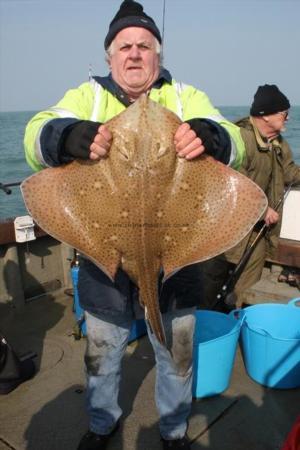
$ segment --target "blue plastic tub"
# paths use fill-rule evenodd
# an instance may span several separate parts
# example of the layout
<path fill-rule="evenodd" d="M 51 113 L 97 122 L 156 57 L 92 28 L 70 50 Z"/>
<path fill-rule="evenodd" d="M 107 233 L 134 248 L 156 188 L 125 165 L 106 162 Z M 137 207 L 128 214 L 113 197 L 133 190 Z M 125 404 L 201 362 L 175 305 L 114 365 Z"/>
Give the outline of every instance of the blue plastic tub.
<path fill-rule="evenodd" d="M 245 367 L 248 374 L 252 379 L 261 384 L 270 387 L 284 389 L 295 388 L 300 386 L 300 307 L 295 306 L 298 302 L 300 306 L 300 297 L 292 300 L 287 304 L 261 304 L 252 306 L 243 310 L 244 316 L 244 320 L 241 332 L 241 343 Z"/>
<path fill-rule="evenodd" d="M 77 265 L 71 268 L 71 275 L 74 292 L 74 309 L 75 315 L 79 330 L 83 336 L 86 336 L 86 323 L 84 317 L 84 312 L 80 305 L 78 290 L 78 273 L 80 269 Z M 133 322 L 128 342 L 131 342 L 146 334 L 147 332 L 147 328 L 144 319 L 140 319 Z"/>
<path fill-rule="evenodd" d="M 235 358 L 242 321 L 241 319 L 236 319 L 232 314 L 228 315 L 218 312 L 203 310 L 197 310 L 196 315 L 196 326 L 195 330 L 193 359 L 194 367 L 193 390 L 193 397 L 200 398 L 216 395 L 224 391 L 228 388 L 230 381 Z"/>

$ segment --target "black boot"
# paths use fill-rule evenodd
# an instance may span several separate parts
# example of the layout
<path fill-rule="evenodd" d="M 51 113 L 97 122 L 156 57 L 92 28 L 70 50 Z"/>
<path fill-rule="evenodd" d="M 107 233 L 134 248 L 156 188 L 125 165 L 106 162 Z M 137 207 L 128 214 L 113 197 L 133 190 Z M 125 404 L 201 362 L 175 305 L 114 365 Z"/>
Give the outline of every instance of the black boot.
<path fill-rule="evenodd" d="M 167 449 L 174 450 L 191 450 L 190 444 L 189 441 L 185 435 L 183 438 L 181 438 L 173 440 L 167 440 L 162 438 L 163 448 L 163 450 L 169 450 Z"/>
<path fill-rule="evenodd" d="M 106 435 L 102 435 L 94 433 L 95 432 L 88 431 L 82 438 L 77 449 L 78 450 L 104 450 L 108 447 L 107 446 L 109 440 L 117 430 L 119 427 L 119 423 L 117 423 L 113 430 L 108 434 Z"/>

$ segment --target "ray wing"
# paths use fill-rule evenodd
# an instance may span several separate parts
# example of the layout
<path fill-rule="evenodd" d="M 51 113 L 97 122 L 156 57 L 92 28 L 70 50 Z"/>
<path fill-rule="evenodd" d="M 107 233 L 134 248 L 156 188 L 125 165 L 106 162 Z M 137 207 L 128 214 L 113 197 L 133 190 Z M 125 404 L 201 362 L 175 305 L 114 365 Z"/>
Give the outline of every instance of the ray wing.
<path fill-rule="evenodd" d="M 174 184 L 165 206 L 164 212 L 171 226 L 166 231 L 163 242 L 162 259 L 166 278 L 180 268 L 193 263 L 209 259 L 233 247 L 246 236 L 264 212 L 267 206 L 266 197 L 260 188 L 250 180 L 236 171 L 206 156 L 204 156 L 187 164 L 183 160 L 178 160 Z"/>

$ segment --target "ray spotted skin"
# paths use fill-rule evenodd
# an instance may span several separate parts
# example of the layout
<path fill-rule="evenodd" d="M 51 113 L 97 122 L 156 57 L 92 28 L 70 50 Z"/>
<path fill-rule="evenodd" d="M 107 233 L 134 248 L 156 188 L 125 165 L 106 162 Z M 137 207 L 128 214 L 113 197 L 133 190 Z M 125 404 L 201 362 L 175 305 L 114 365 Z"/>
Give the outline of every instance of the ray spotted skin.
<path fill-rule="evenodd" d="M 147 317 L 154 333 L 161 343 L 166 344 L 157 295 L 157 282 L 160 269 L 164 269 L 165 279 L 184 266 L 211 258 L 234 246 L 247 234 L 264 212 L 267 205 L 265 195 L 254 183 L 242 175 L 207 156 L 202 156 L 189 162 L 175 155 L 174 134 L 181 122 L 176 115 L 143 95 L 125 111 L 105 124 L 114 136 L 108 158 L 97 161 L 75 161 L 65 166 L 43 170 L 23 182 L 22 191 L 27 208 L 37 223 L 51 235 L 77 249 L 89 258 L 113 279 L 119 265 L 123 268 L 140 289 L 140 302 L 145 308 Z"/>

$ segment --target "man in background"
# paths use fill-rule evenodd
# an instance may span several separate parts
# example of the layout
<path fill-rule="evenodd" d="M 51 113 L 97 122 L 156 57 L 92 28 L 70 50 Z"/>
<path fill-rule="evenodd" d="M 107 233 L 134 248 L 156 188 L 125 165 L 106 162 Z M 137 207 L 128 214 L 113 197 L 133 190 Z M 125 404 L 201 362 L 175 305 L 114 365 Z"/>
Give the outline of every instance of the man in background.
<path fill-rule="evenodd" d="M 203 269 L 204 303 L 207 308 L 215 306 L 217 296 L 228 279 L 229 273 L 240 260 L 246 248 L 253 242 L 264 223 L 268 226 L 268 230 L 258 242 L 235 286 L 234 292 L 230 294 L 230 303 L 235 302 L 237 307 L 242 306 L 242 296 L 245 290 L 257 282 L 261 277 L 266 258 L 274 258 L 278 242 L 281 224 L 282 205 L 278 212 L 274 209 L 284 194 L 284 188 L 292 183 L 300 184 L 300 166 L 295 164 L 289 144 L 282 136 L 289 117 L 290 102 L 277 86 L 266 84 L 257 88 L 250 111 L 250 116 L 242 119 L 236 123 L 240 128 L 242 137 L 245 143 L 246 152 L 239 171 L 260 186 L 267 196 L 269 203 L 265 216 L 243 240 L 235 247 L 224 254 L 203 263 Z"/>

